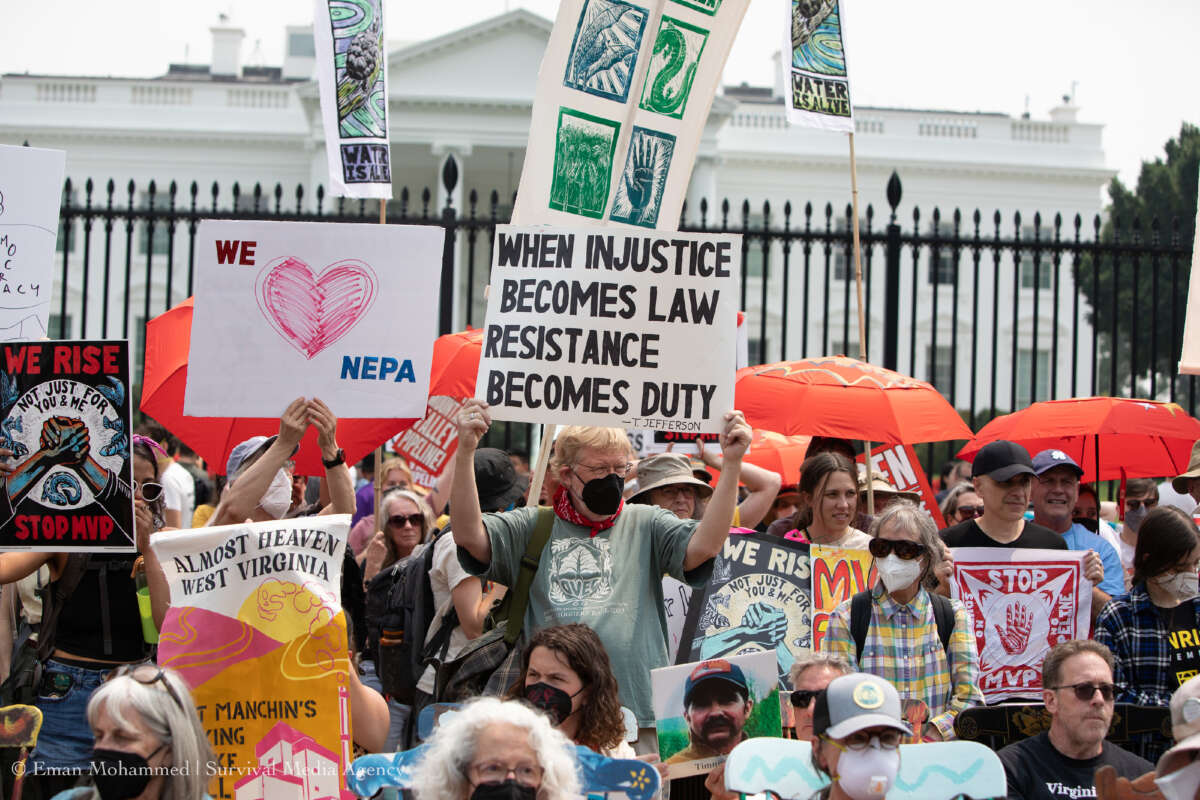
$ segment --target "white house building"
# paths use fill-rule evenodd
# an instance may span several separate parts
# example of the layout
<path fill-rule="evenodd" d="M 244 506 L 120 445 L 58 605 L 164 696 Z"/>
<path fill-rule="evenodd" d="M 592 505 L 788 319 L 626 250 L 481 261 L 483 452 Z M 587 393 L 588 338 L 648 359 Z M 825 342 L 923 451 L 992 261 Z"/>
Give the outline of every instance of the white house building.
<path fill-rule="evenodd" d="M 0 142 L 65 149 L 74 202 L 84 203 L 86 180 L 95 181 L 91 203 L 104 206 L 106 181 L 116 181 L 114 206 L 125 207 L 133 181 L 133 206 L 147 207 L 154 180 L 154 207 L 165 207 L 167 187 L 176 182 L 175 207 L 190 207 L 189 186 L 198 183 L 198 208 L 211 208 L 213 183 L 219 186 L 218 208 L 232 208 L 231 186 L 239 182 L 239 210 L 252 209 L 254 185 L 263 187 L 262 203 L 273 209 L 275 184 L 281 184 L 283 210 L 297 208 L 296 186 L 303 186 L 302 209 L 316 208 L 316 187 L 328 181 L 310 29 L 287 28 L 287 58 L 281 67 L 242 67 L 242 31 L 223 23 L 213 27 L 212 65 L 175 65 L 155 80 L 6 74 L 0 80 Z M 1102 189 L 1117 172 L 1106 165 L 1099 125 L 1081 123 L 1068 100 L 1043 120 L 999 114 L 861 107 L 856 109 L 860 218 L 871 205 L 876 234 L 888 223 L 887 183 L 894 170 L 904 185 L 896 222 L 912 233 L 914 208 L 920 210 L 919 232 L 932 233 L 932 210 L 941 207 L 943 233 L 951 232 L 953 211 L 960 208 L 967 234 L 976 208 L 983 213 L 982 238 L 993 238 L 992 214 L 1001 212 L 1003 238 L 1013 238 L 1015 213 L 1021 213 L 1021 239 L 1032 238 L 1035 212 L 1043 212 L 1041 238 L 1050 237 L 1054 213 L 1062 213 L 1066 239 L 1076 214 L 1083 215 L 1085 236 L 1102 207 Z M 539 63 L 553 23 L 525 10 L 516 10 L 430 40 L 393 47 L 388 55 L 394 215 L 404 186 L 409 189 L 407 213 L 422 213 L 421 191 L 429 187 L 431 214 L 447 206 L 468 214 L 472 191 L 478 195 L 477 215 L 487 218 L 493 190 L 505 219 L 520 177 Z M 1058 328 L 1054 327 L 1052 271 L 1044 259 L 1036 288 L 1028 256 L 1014 286 L 1012 254 L 1001 254 L 999 294 L 993 292 L 994 255 L 984 250 L 978 292 L 971 279 L 971 253 L 961 252 L 958 322 L 951 317 L 950 255 L 943 252 L 938 272 L 927 249 L 916 256 L 906 247 L 901 272 L 900 368 L 950 391 L 950 343 L 957 332 L 957 376 L 952 390 L 963 408 L 969 394 L 972 359 L 990 391 L 991 340 L 997 340 L 998 407 L 1007 408 L 1014 379 L 1020 404 L 1046 396 L 1053 340 L 1059 342 L 1057 397 L 1091 384 L 1091 332 L 1083 316 L 1075 323 L 1069 258 L 1060 267 Z M 726 87 L 713 104 L 689 189 L 686 222 L 699 225 L 701 200 L 707 200 L 706 225 L 721 224 L 721 201 L 730 200 L 729 226 L 762 230 L 764 201 L 771 205 L 770 228 L 782 228 L 784 205 L 791 201 L 790 229 L 805 228 L 804 205 L 812 203 L 811 227 L 824 231 L 826 203 L 833 207 L 832 229 L 843 230 L 851 197 L 846 136 L 786 125 L 781 102 L 782 74 L 774 87 Z M 803 314 L 803 257 L 793 245 L 787 294 L 784 298 L 782 242 L 751 238 L 746 305 L 753 356 L 765 361 L 843 351 L 858 355 L 855 301 L 845 317 L 848 265 L 840 244 L 834 247 L 826 286 L 824 249 L 817 245 L 810 255 L 808 315 Z M 140 231 L 126 253 L 124 232 L 116 231 L 107 255 L 112 265 L 108 335 L 120 335 L 127 307 L 131 335 L 141 331 L 149 271 L 152 315 L 186 297 L 187 235 L 181 228 L 170 245 L 162 226 L 150 240 Z M 85 316 L 82 231 L 74 230 L 66 258 L 68 334 L 98 336 L 103 315 L 101 229 L 93 226 Z M 482 323 L 487 237 L 476 245 L 469 304 L 466 245 L 460 243 L 454 326 Z M 871 253 L 870 358 L 881 360 L 884 307 L 883 247 Z M 397 264 L 417 279 L 437 280 L 438 265 Z M 439 176 L 452 157 L 460 179 L 448 193 Z M 1072 335 L 1078 335 L 1080 372 L 1071 371 Z M 767 264 L 766 309 L 761 306 L 763 263 Z M 978 295 L 981 312 L 973 327 L 970 303 Z M 124 295 L 126 255 L 130 263 L 129 296 Z M 174 273 L 167 297 L 167 250 Z M 363 207 L 369 220 L 378 214 L 373 200 Z M 991 310 L 994 295 L 999 312 L 994 331 Z M 1030 383 L 1030 364 L 1037 364 L 1037 386 Z M 763 319 L 767 333 L 764 351 L 759 351 Z M 750 219 L 742 219 L 743 200 L 750 203 Z M 979 407 L 991 403 L 982 389 Z"/>

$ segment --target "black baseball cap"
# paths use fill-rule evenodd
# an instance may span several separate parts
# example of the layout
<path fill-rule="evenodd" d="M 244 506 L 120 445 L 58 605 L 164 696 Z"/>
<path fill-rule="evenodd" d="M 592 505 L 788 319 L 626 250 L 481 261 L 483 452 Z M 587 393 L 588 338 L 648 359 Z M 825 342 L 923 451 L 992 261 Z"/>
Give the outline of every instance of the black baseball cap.
<path fill-rule="evenodd" d="M 505 451 L 494 448 L 479 448 L 474 453 L 474 466 L 475 478 L 481 509 L 485 511 L 504 510 L 521 498 L 528 485 L 528 479 L 517 474 L 509 456 Z"/>
<path fill-rule="evenodd" d="M 998 440 L 985 445 L 976 455 L 972 469 L 972 477 L 986 476 L 998 482 L 1005 482 L 1020 474 L 1035 475 L 1032 459 L 1027 450 L 1017 443 L 1005 440 Z"/>

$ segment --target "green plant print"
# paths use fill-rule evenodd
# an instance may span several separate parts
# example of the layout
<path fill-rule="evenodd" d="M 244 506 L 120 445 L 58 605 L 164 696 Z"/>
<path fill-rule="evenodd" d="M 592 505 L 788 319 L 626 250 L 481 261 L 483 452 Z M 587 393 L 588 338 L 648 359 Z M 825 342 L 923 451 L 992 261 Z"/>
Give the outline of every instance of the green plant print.
<path fill-rule="evenodd" d="M 607 204 L 616 145 L 620 127 L 619 123 L 566 108 L 560 108 L 554 160 L 554 169 L 549 201 L 550 209 L 597 219 L 603 218 Z"/>

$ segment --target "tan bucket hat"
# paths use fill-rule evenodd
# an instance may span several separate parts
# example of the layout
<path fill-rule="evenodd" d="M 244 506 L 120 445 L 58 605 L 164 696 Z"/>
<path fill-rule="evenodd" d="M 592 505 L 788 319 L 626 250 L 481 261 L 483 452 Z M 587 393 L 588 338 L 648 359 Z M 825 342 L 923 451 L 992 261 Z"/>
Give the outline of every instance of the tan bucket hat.
<path fill-rule="evenodd" d="M 637 464 L 638 492 L 629 499 L 635 501 L 655 489 L 667 486 L 681 484 L 693 486 L 701 498 L 707 498 L 712 495 L 713 489 L 709 484 L 694 477 L 692 465 L 685 455 L 673 453 L 662 453 L 645 458 Z"/>
<path fill-rule="evenodd" d="M 1200 477 L 1200 439 L 1193 445 L 1187 469 L 1184 473 L 1172 479 L 1171 484 L 1173 489 L 1180 494 L 1188 494 L 1188 483 L 1190 479 Z"/>

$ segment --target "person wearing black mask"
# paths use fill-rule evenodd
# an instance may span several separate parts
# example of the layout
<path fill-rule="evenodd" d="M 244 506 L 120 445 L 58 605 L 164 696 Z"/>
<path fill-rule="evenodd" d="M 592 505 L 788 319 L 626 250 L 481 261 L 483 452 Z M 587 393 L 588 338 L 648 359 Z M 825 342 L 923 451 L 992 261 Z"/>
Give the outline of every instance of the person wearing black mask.
<path fill-rule="evenodd" d="M 91 759 L 93 767 L 85 784 L 56 794 L 53 800 L 199 800 L 205 797 L 209 779 L 215 773 L 216 763 L 186 683 L 175 671 L 150 664 L 120 668 L 114 676 L 94 691 L 87 705 L 87 716 L 95 741 Z"/>
<path fill-rule="evenodd" d="M 571 624 L 541 629 L 533 635 L 523 652 L 521 674 L 508 693 L 508 699 L 522 699 L 545 713 L 559 730 L 576 744 L 585 746 L 600 754 L 615 758 L 633 758 L 635 753 L 625 741 L 625 733 L 616 680 L 612 672 L 608 655 L 595 632 L 585 625 Z"/>
<path fill-rule="evenodd" d="M 634 712 L 641 730 L 638 752 L 650 752 L 657 748 L 649 674 L 652 669 L 668 665 L 668 633 L 663 609 L 661 579 L 665 573 L 696 588 L 705 584 L 729 534 L 735 506 L 741 464 L 752 434 L 740 411 L 726 412 L 720 442 L 725 464 L 701 521 L 685 520 L 658 506 L 626 505 L 621 497 L 633 454 L 623 429 L 566 426 L 556 439 L 550 469 L 560 485 L 553 497 L 553 525 L 532 584 L 523 626 L 526 633 L 565 622 L 580 622 L 595 630 L 611 659 L 623 704 Z M 470 573 L 514 587 L 527 545 L 537 526 L 539 510 L 528 507 L 500 514 L 481 514 L 473 470 L 474 452 L 491 421 L 486 404 L 470 399 L 458 414 L 459 444 L 451 494 L 452 530 L 461 564 Z"/>

